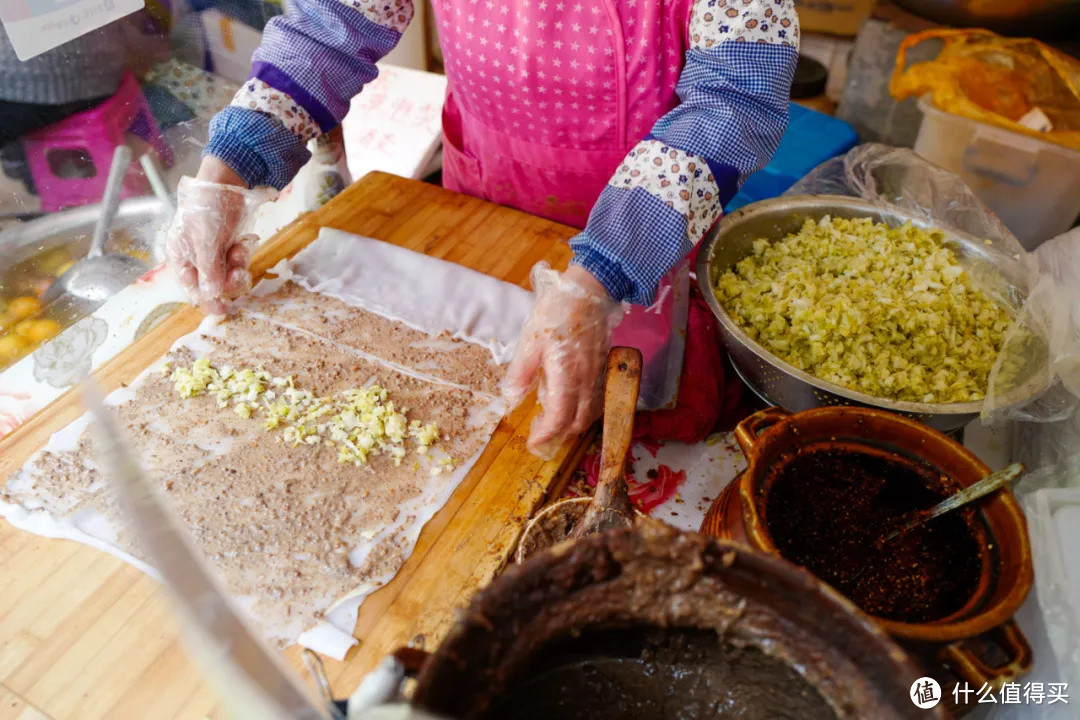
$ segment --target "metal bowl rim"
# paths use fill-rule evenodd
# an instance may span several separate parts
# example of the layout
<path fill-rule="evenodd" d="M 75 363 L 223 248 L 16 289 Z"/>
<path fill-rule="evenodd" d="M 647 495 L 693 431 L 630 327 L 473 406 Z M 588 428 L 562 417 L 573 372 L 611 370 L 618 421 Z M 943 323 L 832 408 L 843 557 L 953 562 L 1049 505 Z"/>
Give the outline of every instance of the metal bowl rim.
<path fill-rule="evenodd" d="M 878 222 L 882 221 L 880 216 L 886 213 L 921 228 L 938 230 L 949 236 L 975 244 L 981 244 L 981 240 L 969 234 L 935 225 L 912 213 L 896 206 L 884 207 L 859 198 L 836 195 L 790 195 L 754 202 L 724 216 L 706 235 L 699 250 L 695 265 L 698 287 L 723 329 L 764 361 L 810 386 L 861 404 L 913 415 L 981 415 L 985 400 L 956 403 L 927 403 L 896 400 L 870 395 L 823 380 L 791 365 L 763 347 L 743 331 L 727 312 L 719 301 L 712 286 L 709 273 L 713 251 L 722 236 L 722 228 L 746 217 L 764 213 L 778 206 L 782 206 L 796 210 L 800 207 L 838 206 L 858 211 L 864 210 Z M 1015 407 L 1033 399 L 1045 389 L 1034 377 L 1008 394 L 1016 397 L 1007 404 Z"/>
<path fill-rule="evenodd" d="M 0 232 L 0 269 L 25 260 L 28 253 L 32 255 L 52 247 L 48 239 L 81 229 L 92 230 L 102 206 L 98 203 L 58 211 L 12 226 Z M 132 197 L 122 200 L 117 210 L 116 225 L 123 226 L 124 222 L 132 220 L 137 224 L 152 221 L 160 217 L 163 225 L 168 208 L 154 195 Z M 147 249 L 152 249 L 154 242 L 151 236 L 146 243 Z"/>

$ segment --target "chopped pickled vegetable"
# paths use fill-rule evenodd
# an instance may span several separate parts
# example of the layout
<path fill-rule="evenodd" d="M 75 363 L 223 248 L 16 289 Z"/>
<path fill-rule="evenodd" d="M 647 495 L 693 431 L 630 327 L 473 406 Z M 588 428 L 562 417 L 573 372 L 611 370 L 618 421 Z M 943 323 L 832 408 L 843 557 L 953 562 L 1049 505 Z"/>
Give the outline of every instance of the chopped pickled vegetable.
<path fill-rule="evenodd" d="M 754 242 L 753 253 L 719 276 L 715 285 L 717 298 L 743 330 L 772 353 L 792 365 L 829 382 L 878 397 L 915 402 L 946 403 L 982 400 L 987 390 L 988 377 L 1013 319 L 1009 311 L 976 288 L 939 231 L 924 230 L 910 224 L 894 228 L 865 219 L 824 218 L 819 221 L 807 220 L 800 231 L 773 243 L 763 239 Z"/>

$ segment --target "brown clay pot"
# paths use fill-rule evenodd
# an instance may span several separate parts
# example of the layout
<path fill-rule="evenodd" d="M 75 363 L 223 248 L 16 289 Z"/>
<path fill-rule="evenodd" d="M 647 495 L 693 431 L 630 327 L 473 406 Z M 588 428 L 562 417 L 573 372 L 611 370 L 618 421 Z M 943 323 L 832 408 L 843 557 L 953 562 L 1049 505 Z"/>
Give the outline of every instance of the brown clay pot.
<path fill-rule="evenodd" d="M 700 528 L 704 535 L 741 542 L 761 551 L 780 554 L 767 529 L 768 479 L 777 477 L 776 465 L 785 461 L 797 449 L 811 444 L 874 454 L 888 452 L 924 460 L 966 488 L 986 476 L 991 470 L 958 442 L 914 420 L 876 409 L 840 406 L 820 408 L 792 414 L 780 408 L 768 408 L 746 418 L 734 431 L 749 465 L 715 500 Z M 981 522 L 976 535 L 982 562 L 981 580 L 970 601 L 956 613 L 932 622 L 908 623 L 882 618 L 874 618 L 888 633 L 925 656 L 933 657 L 973 686 L 1007 682 L 1031 669 L 1031 648 L 1012 619 L 1032 586 L 1033 570 L 1025 518 L 1012 493 L 1005 488 L 983 499 L 977 506 Z M 986 633 L 1009 658 L 1005 663 L 992 665 L 978 655 L 971 640 Z"/>
<path fill-rule="evenodd" d="M 519 696 L 503 693 L 516 682 L 530 682 L 551 643 L 590 636 L 591 631 L 630 632 L 642 628 L 679 631 L 700 630 L 718 646 L 761 650 L 797 672 L 840 718 L 944 718 L 945 709 L 919 710 L 909 699 L 910 686 L 923 672 L 867 615 L 812 575 L 785 560 L 733 543 L 682 532 L 645 518 L 633 529 L 617 530 L 562 544 L 510 568 L 474 598 L 437 650 L 422 663 L 412 703 L 433 713 L 458 718 L 490 717 L 490 708 L 501 718 L 507 701 L 516 703 Z M 745 661 L 742 653 L 730 659 L 735 665 Z"/>

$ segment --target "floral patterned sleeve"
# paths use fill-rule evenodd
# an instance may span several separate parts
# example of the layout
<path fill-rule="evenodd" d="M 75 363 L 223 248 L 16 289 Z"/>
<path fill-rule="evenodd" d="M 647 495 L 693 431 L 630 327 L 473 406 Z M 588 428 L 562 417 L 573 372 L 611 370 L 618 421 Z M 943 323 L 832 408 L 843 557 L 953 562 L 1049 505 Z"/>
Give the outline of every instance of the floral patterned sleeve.
<path fill-rule="evenodd" d="M 682 102 L 655 124 L 650 134 L 630 151 L 596 202 L 585 229 L 570 242 L 575 252 L 574 262 L 594 274 L 614 297 L 648 306 L 663 275 L 684 257 L 721 214 L 723 206 L 737 193 L 745 178 L 769 162 L 787 125 L 790 88 L 798 55 L 798 23 L 793 0 L 695 0 L 690 19 L 690 47 L 676 91 Z"/>
<path fill-rule="evenodd" d="M 205 154 L 221 158 L 251 186 L 270 185 L 282 189 L 309 158 L 307 141 L 334 128 L 346 114 L 351 98 L 377 75 L 376 62 L 393 49 L 413 16 L 413 0 L 289 0 L 289 14 L 273 18 L 266 26 L 261 44 L 253 56 L 251 77 L 240 89 L 230 105 L 213 118 Z"/>

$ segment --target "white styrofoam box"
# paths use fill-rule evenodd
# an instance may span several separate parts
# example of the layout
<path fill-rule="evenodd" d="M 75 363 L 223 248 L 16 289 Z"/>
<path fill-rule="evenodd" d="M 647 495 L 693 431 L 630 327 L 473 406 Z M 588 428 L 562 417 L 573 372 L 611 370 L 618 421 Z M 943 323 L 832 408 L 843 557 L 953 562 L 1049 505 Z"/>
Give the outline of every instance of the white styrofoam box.
<path fill-rule="evenodd" d="M 200 19 L 205 31 L 207 44 L 213 63 L 213 69 L 215 74 L 239 84 L 247 80 L 250 75 L 251 59 L 262 38 L 261 32 L 235 19 L 216 10 L 211 10 L 200 12 Z"/>
<path fill-rule="evenodd" d="M 1030 672 L 1016 679 L 1022 688 L 1030 684 L 1042 683 L 1044 690 L 1052 683 L 1065 683 L 1054 653 L 1043 616 L 1037 588 L 1033 588 L 1027 599 L 1013 618 L 1031 646 L 1033 660 Z M 1069 686 L 1069 704 L 1057 702 L 1053 704 L 1029 702 L 1017 704 L 1005 703 L 981 703 L 968 715 L 964 716 L 966 720 L 1075 720 L 1076 691 Z M 952 687 L 942 689 L 951 694 Z M 999 691 L 997 699 L 1001 698 Z"/>
<path fill-rule="evenodd" d="M 922 157 L 960 176 L 983 202 L 994 212 L 1029 252 L 1043 242 L 1068 230 L 1080 213 L 1080 151 L 994 126 L 937 109 L 926 97 L 918 103 L 924 117 L 913 149 Z"/>
<path fill-rule="evenodd" d="M 380 75 L 352 100 L 350 110 L 343 122 L 343 133 L 349 172 L 356 181 L 371 171 L 381 171 L 415 179 L 422 178 L 431 171 L 432 162 L 441 146 L 441 114 L 447 86 L 446 76 L 380 63 Z"/>
<path fill-rule="evenodd" d="M 1043 618 L 1061 676 L 1075 692 L 1080 686 L 1080 563 L 1076 562 L 1080 554 L 1080 487 L 1041 489 L 1024 496 L 1023 503 L 1028 522 L 1034 566 L 1035 583 Z"/>
<path fill-rule="evenodd" d="M 1057 537 L 1060 547 L 1072 558 L 1076 558 L 1080 551 L 1080 496 L 1075 496 L 1073 505 L 1058 508 L 1054 514 L 1054 522 L 1057 532 Z M 1075 614 L 1080 621 L 1080 570 L 1075 563 L 1069 563 L 1068 591 L 1070 596 L 1074 601 Z"/>

